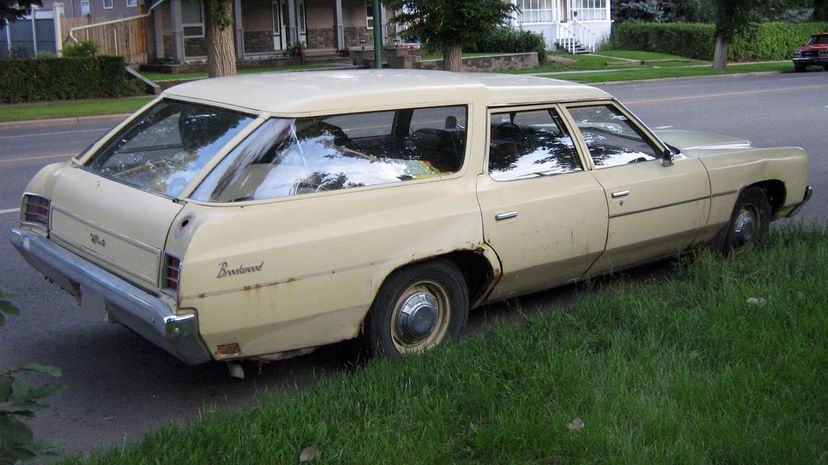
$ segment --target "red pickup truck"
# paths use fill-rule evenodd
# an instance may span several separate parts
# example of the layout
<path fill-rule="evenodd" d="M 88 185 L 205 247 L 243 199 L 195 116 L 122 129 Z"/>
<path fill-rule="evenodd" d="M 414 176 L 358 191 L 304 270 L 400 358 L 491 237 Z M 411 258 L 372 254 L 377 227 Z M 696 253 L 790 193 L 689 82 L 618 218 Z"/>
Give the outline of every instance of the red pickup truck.
<path fill-rule="evenodd" d="M 808 66 L 821 66 L 828 72 L 828 32 L 822 32 L 811 36 L 809 40 L 802 46 L 795 49 L 793 61 L 795 71 L 800 72 L 805 71 Z"/>

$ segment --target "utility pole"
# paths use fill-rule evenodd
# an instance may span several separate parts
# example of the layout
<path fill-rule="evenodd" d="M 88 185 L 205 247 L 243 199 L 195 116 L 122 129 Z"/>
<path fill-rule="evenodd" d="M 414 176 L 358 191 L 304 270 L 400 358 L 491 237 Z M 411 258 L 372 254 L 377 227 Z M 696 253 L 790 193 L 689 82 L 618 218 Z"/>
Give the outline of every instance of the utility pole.
<path fill-rule="evenodd" d="M 380 4 L 380 0 L 373 0 L 373 27 L 374 55 L 375 67 L 378 69 L 382 69 L 382 32 L 380 28 L 382 27 L 382 22 Z"/>

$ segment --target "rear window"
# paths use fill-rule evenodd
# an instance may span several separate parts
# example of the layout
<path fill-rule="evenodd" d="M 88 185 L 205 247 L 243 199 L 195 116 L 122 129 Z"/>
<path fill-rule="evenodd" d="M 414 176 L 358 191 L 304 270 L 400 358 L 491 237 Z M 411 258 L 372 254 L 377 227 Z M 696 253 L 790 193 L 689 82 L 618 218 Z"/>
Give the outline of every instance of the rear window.
<path fill-rule="evenodd" d="M 232 202 L 267 199 L 437 177 L 459 171 L 463 164 L 466 141 L 466 106 L 424 108 L 295 119 L 272 118 L 264 123 L 226 157 L 202 183 L 192 196 L 196 200 L 219 202 Z"/>
<path fill-rule="evenodd" d="M 256 118 L 250 115 L 205 105 L 169 100 L 164 100 L 150 108 L 124 128 L 87 162 L 85 169 L 111 179 L 148 191 L 171 197 L 177 196 L 207 162 L 231 139 Z"/>

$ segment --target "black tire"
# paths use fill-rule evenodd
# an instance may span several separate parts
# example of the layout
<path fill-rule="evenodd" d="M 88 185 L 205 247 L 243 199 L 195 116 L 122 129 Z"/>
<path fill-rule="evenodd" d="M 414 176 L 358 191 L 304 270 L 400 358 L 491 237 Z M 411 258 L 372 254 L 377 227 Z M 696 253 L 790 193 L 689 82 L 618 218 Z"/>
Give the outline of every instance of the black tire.
<path fill-rule="evenodd" d="M 804 65 L 795 65 L 794 67 L 794 71 L 798 73 L 799 72 L 803 72 L 805 71 L 807 67 Z"/>
<path fill-rule="evenodd" d="M 740 194 L 737 200 L 729 222 L 722 234 L 720 245 L 722 254 L 726 255 L 748 244 L 760 241 L 768 234 L 772 211 L 766 192 L 760 187 L 752 186 L 744 189 Z"/>
<path fill-rule="evenodd" d="M 828 65 L 823 65 L 823 70 L 828 71 Z"/>
<path fill-rule="evenodd" d="M 375 355 L 396 358 L 409 353 L 418 353 L 438 346 L 450 339 L 456 341 L 466 324 L 469 310 L 468 291 L 463 275 L 454 264 L 446 260 L 437 260 L 416 265 L 395 272 L 383 283 L 366 319 L 365 335 L 371 351 Z"/>

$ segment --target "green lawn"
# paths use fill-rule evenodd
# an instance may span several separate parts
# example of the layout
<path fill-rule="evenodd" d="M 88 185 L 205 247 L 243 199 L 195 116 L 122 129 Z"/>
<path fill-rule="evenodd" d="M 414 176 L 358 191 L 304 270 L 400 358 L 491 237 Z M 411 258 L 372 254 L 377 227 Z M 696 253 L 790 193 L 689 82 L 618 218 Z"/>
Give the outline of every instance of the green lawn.
<path fill-rule="evenodd" d="M 609 69 L 629 69 L 640 68 L 684 66 L 699 64 L 704 64 L 705 62 L 662 53 L 630 51 L 617 51 L 610 50 L 597 52 L 597 54 L 581 54 L 577 55 L 561 53 L 556 53 L 551 55 L 576 61 L 572 63 L 548 62 L 535 69 L 507 71 L 511 73 L 518 74 L 548 72 L 579 71 Z M 641 64 L 643 59 L 645 63 Z"/>
<path fill-rule="evenodd" d="M 674 464 L 825 464 L 828 429 L 828 251 L 828 233 L 823 225 L 776 233 L 766 245 L 722 259 L 704 250 L 695 260 L 680 260 L 672 276 L 646 282 L 612 279 L 581 285 L 575 301 L 546 311 L 547 316 L 527 320 L 521 325 L 494 322 L 485 332 L 446 349 L 397 361 L 371 360 L 296 395 L 265 393 L 260 404 L 241 410 L 205 411 L 200 420 L 187 427 L 169 426 L 151 433 L 136 444 L 121 446 L 72 463 L 137 465 L 142 464 L 296 464 L 304 448 L 315 447 L 314 464 Z"/>
<path fill-rule="evenodd" d="M 336 65 L 322 64 L 303 64 L 299 65 L 287 65 L 243 68 L 238 69 L 238 74 L 250 74 L 268 72 L 278 72 L 302 70 L 306 70 L 325 69 L 337 66 Z M 207 71 L 202 72 L 197 72 L 175 73 L 141 72 L 142 75 L 148 79 L 155 82 L 170 80 L 197 79 L 202 78 L 207 78 Z"/>
<path fill-rule="evenodd" d="M 0 104 L 0 122 L 18 121 L 57 118 L 102 115 L 112 114 L 131 113 L 143 106 L 153 98 L 150 97 L 97 99 L 73 101 L 49 102 L 26 104 Z"/>
<path fill-rule="evenodd" d="M 779 72 L 792 71 L 794 67 L 788 62 L 777 62 L 773 63 L 749 64 L 741 65 L 731 63 L 725 71 L 713 70 L 711 66 L 701 67 L 675 67 L 653 68 L 636 68 L 594 73 L 583 73 L 561 74 L 547 76 L 559 79 L 570 80 L 585 83 L 592 83 L 639 80 L 663 78 L 670 78 L 720 75 L 753 72 Z"/>

